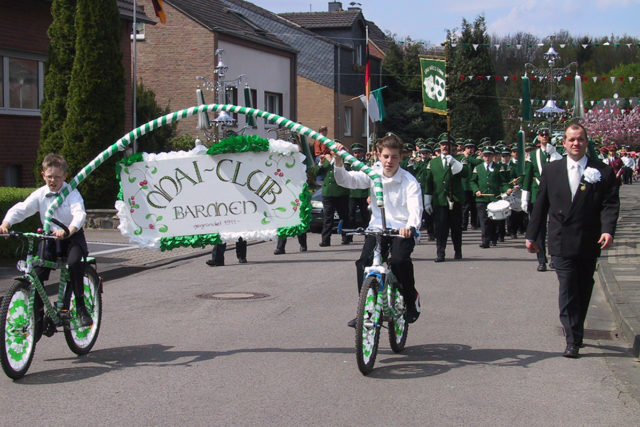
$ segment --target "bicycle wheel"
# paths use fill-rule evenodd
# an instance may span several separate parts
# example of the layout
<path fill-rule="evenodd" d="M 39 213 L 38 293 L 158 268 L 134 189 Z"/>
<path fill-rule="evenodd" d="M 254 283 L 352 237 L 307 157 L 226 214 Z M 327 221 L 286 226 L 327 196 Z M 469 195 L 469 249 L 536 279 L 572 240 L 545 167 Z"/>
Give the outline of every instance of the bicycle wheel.
<path fill-rule="evenodd" d="M 365 279 L 362 286 L 359 299 L 356 326 L 356 334 L 355 339 L 357 363 L 361 372 L 366 375 L 372 371 L 376 359 L 382 321 L 382 317 L 381 308 L 378 302 L 379 278 L 372 276 Z"/>
<path fill-rule="evenodd" d="M 81 327 L 77 316 L 75 295 L 72 294 L 71 305 L 71 318 L 69 322 L 69 326 L 64 328 L 64 333 L 67 344 L 71 351 L 78 355 L 83 355 L 88 353 L 94 345 L 97 339 L 101 325 L 102 309 L 102 304 L 100 284 L 100 280 L 95 270 L 90 265 L 85 266 L 84 285 L 84 298 L 86 307 L 93 320 L 93 325 L 86 327 Z"/>
<path fill-rule="evenodd" d="M 398 315 L 396 320 L 391 319 L 388 324 L 389 338 L 390 346 L 395 353 L 399 353 L 403 351 L 406 343 L 409 323 L 405 321 L 404 314 L 406 310 L 404 299 L 399 290 L 394 285 L 393 290 L 393 306 Z"/>
<path fill-rule="evenodd" d="M 11 379 L 19 379 L 25 375 L 33 359 L 35 348 L 35 317 L 33 312 L 29 313 L 29 299 L 31 290 L 29 283 L 22 281 L 15 281 L 6 295 L 0 308 L 0 339 L 1 349 L 0 358 L 3 370 Z"/>

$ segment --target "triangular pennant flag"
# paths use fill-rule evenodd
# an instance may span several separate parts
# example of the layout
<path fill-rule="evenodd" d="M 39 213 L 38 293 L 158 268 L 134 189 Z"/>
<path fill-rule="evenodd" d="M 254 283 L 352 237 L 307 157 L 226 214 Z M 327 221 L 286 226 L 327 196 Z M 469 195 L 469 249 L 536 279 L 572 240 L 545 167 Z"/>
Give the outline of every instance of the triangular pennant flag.
<path fill-rule="evenodd" d="M 624 77 L 620 76 L 622 77 L 619 77 L 620 82 L 624 82 Z"/>
<path fill-rule="evenodd" d="M 566 80 L 570 81 L 572 77 L 569 75 L 567 75 L 566 78 Z"/>
<path fill-rule="evenodd" d="M 499 44 L 498 44 L 496 44 L 494 45 L 497 50 L 500 46 Z"/>
<path fill-rule="evenodd" d="M 538 43 L 537 46 L 540 47 L 544 46 L 544 43 Z M 528 46 L 533 47 L 531 45 Z"/>
<path fill-rule="evenodd" d="M 514 82 L 517 81 L 518 76 L 514 75 L 513 77 L 512 75 L 512 79 Z"/>
<path fill-rule="evenodd" d="M 593 76 L 595 77 L 592 77 L 594 83 L 597 82 L 598 77 L 597 76 Z"/>
<path fill-rule="evenodd" d="M 562 78 L 562 76 L 557 76 L 556 79 L 559 83 L 560 82 Z"/>
<path fill-rule="evenodd" d="M 629 76 L 628 78 L 630 83 L 631 82 L 632 82 L 634 78 L 633 76 Z"/>
<path fill-rule="evenodd" d="M 604 46 L 608 46 L 611 44 L 608 42 L 603 43 Z"/>
<path fill-rule="evenodd" d="M 626 46 L 629 48 L 631 48 L 632 43 L 631 45 L 631 43 L 627 43 Z"/>
<path fill-rule="evenodd" d="M 616 104 L 619 105 L 620 104 L 620 100 L 618 100 L 620 99 L 616 100 Z"/>
<path fill-rule="evenodd" d="M 465 76 L 464 75 L 460 75 L 460 81 L 463 81 Z"/>
<path fill-rule="evenodd" d="M 493 77 L 496 79 L 494 80 L 499 81 L 500 77 L 500 76 L 497 75 Z"/>
<path fill-rule="evenodd" d="M 471 80 L 475 77 L 472 75 L 470 75 L 468 76 L 469 80 Z"/>
<path fill-rule="evenodd" d="M 611 76 L 610 79 L 612 84 L 613 84 L 616 78 L 615 76 Z"/>
<path fill-rule="evenodd" d="M 581 46 L 586 49 L 588 46 L 588 44 L 582 44 Z"/>
<path fill-rule="evenodd" d="M 591 99 L 590 103 L 593 108 L 594 105 L 594 101 L 592 100 Z"/>
<path fill-rule="evenodd" d="M 588 76 L 584 76 L 583 79 L 583 80 L 585 83 L 588 82 Z"/>
<path fill-rule="evenodd" d="M 505 82 L 508 81 L 509 76 L 505 75 L 504 77 L 503 75 L 503 78 Z"/>
<path fill-rule="evenodd" d="M 478 75 L 477 77 L 478 79 L 482 79 L 484 77 L 482 75 Z"/>
<path fill-rule="evenodd" d="M 472 45 L 475 51 L 476 50 L 477 52 L 477 49 L 479 45 L 480 44 L 472 44 Z"/>
<path fill-rule="evenodd" d="M 490 80 L 492 76 L 490 75 L 486 75 L 488 76 L 485 76 L 487 80 Z"/>
<path fill-rule="evenodd" d="M 521 103 L 522 105 L 523 99 L 524 98 L 519 98 L 520 105 Z"/>
<path fill-rule="evenodd" d="M 516 44 L 517 49 L 519 49 L 523 46 L 521 44 Z"/>
<path fill-rule="evenodd" d="M 605 82 L 606 81 L 606 77 L 603 76 L 601 79 L 602 82 Z"/>
<path fill-rule="evenodd" d="M 559 44 L 560 48 L 565 48 L 566 44 L 560 44 L 560 46 Z"/>
<path fill-rule="evenodd" d="M 457 45 L 457 43 L 451 43 L 452 48 L 453 47 L 456 47 Z"/>

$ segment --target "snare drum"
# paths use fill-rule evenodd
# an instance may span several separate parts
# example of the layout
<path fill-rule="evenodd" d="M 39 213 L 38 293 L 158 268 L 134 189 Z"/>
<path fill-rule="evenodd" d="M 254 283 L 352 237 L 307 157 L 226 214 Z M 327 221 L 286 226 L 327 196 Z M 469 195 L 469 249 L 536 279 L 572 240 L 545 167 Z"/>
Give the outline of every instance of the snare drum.
<path fill-rule="evenodd" d="M 500 200 L 487 204 L 487 212 L 490 219 L 497 220 L 503 220 L 511 215 L 510 204 L 507 200 Z"/>
<path fill-rule="evenodd" d="M 509 201 L 511 210 L 514 211 L 518 212 L 522 211 L 522 200 L 521 202 L 522 190 L 520 189 L 516 189 L 505 199 Z"/>

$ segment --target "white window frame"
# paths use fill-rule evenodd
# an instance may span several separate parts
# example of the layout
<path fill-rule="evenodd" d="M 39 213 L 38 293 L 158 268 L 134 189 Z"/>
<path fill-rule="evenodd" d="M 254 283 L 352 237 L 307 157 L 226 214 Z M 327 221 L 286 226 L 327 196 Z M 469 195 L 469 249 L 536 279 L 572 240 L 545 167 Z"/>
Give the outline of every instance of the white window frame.
<path fill-rule="evenodd" d="M 268 91 L 264 91 L 264 110 L 278 115 L 283 117 L 284 105 L 283 107 L 284 99 L 284 95 L 281 93 Z M 278 106 L 277 111 L 271 111 L 269 108 L 269 104 L 268 99 L 273 96 L 278 102 Z M 275 128 L 279 126 L 277 124 L 271 123 L 265 120 L 265 128 Z"/>
<path fill-rule="evenodd" d="M 0 93 L 2 97 L 2 104 L 0 107 L 0 114 L 27 116 L 40 116 L 41 112 L 40 108 L 44 94 L 44 62 L 46 58 L 44 55 L 33 54 L 0 49 L 0 65 L 2 68 L 2 93 Z M 38 74 L 37 78 L 38 82 L 38 108 L 34 109 L 20 108 L 10 108 L 9 73 L 9 58 L 31 60 L 38 61 Z"/>
<path fill-rule="evenodd" d="M 348 136 L 348 137 L 352 136 L 352 125 L 353 111 L 352 107 L 349 107 L 345 106 L 344 111 L 344 136 Z"/>
<path fill-rule="evenodd" d="M 136 40 L 144 41 L 145 39 L 145 30 L 146 30 L 144 22 L 136 22 Z M 130 36 L 130 39 L 133 40 L 133 32 Z"/>

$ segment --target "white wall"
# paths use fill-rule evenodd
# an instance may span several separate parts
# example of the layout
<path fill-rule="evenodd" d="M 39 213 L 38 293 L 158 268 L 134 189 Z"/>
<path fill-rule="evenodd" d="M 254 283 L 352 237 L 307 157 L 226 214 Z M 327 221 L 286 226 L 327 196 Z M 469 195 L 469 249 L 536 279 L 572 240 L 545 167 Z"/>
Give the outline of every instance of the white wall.
<path fill-rule="evenodd" d="M 257 103 L 254 107 L 265 111 L 265 91 L 282 94 L 283 105 L 282 109 L 283 117 L 291 118 L 291 58 L 280 56 L 225 41 L 220 40 L 217 47 L 224 49 L 222 54 L 223 62 L 229 67 L 224 80 L 232 80 L 241 74 L 245 74 L 242 85 L 238 87 L 238 105 L 245 106 L 244 97 L 244 83 L 248 83 L 251 89 L 257 90 Z M 270 123 L 265 126 L 265 119 L 256 119 L 257 129 L 247 129 L 243 134 L 257 134 L 263 137 L 274 137 L 273 131 L 266 135 L 266 129 L 278 127 Z M 239 114 L 237 131 L 246 125 L 246 116 Z"/>

